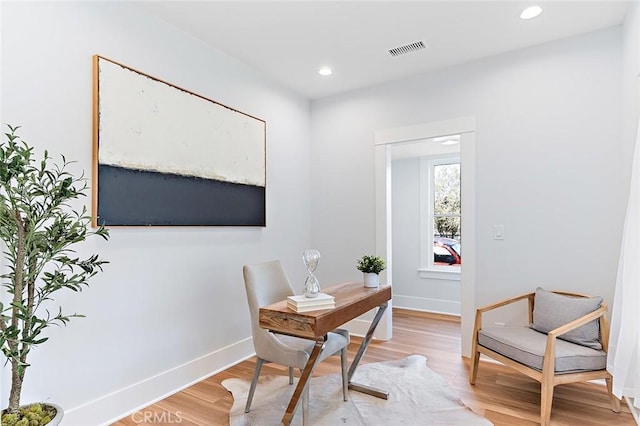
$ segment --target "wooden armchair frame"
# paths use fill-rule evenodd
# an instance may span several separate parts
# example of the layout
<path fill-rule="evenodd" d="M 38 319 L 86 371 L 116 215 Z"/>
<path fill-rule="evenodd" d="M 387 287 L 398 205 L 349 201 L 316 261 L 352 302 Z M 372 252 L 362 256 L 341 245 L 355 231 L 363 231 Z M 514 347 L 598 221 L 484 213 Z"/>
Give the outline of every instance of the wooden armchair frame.
<path fill-rule="evenodd" d="M 549 426 L 554 389 L 555 385 L 601 379 L 605 379 L 608 393 L 611 401 L 612 411 L 620 412 L 620 401 L 612 393 L 612 378 L 606 369 L 572 373 L 555 374 L 555 350 L 557 337 L 570 331 L 595 319 L 599 319 L 600 333 L 600 340 L 603 350 L 607 351 L 609 335 L 609 327 L 605 316 L 607 308 L 604 303 L 597 309 L 590 313 L 550 331 L 547 335 L 542 372 L 527 366 L 502 355 L 478 344 L 478 332 L 482 327 L 482 315 L 486 312 L 496 309 L 524 300 L 528 300 L 528 309 L 529 323 L 533 323 L 533 312 L 535 300 L 535 293 L 529 293 L 511 298 L 477 309 L 473 334 L 471 364 L 470 382 L 473 386 L 476 382 L 480 353 L 490 357 L 541 383 L 541 426 Z M 576 293 L 553 291 L 557 294 L 573 297 L 589 297 Z"/>

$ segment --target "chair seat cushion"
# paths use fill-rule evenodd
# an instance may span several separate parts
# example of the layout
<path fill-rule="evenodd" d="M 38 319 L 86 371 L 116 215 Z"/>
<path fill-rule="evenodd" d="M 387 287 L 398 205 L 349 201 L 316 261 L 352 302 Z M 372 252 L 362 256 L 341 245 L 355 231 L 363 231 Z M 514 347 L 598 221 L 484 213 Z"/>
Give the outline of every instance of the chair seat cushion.
<path fill-rule="evenodd" d="M 350 340 L 348 330 L 336 329 L 332 332 L 328 333 L 324 349 L 320 354 L 319 361 L 321 361 L 333 355 L 349 344 Z M 307 356 L 302 358 L 299 363 L 295 367 L 303 369 L 307 359 L 313 349 L 315 342 L 311 340 L 285 335 L 275 333 L 276 338 L 286 346 L 293 349 L 306 352 Z"/>
<path fill-rule="evenodd" d="M 513 360 L 537 370 L 542 371 L 547 335 L 525 326 L 499 327 L 484 328 L 478 332 L 478 344 Z M 559 374 L 606 369 L 606 352 L 590 348 L 562 340 L 556 339 L 555 373 Z"/>

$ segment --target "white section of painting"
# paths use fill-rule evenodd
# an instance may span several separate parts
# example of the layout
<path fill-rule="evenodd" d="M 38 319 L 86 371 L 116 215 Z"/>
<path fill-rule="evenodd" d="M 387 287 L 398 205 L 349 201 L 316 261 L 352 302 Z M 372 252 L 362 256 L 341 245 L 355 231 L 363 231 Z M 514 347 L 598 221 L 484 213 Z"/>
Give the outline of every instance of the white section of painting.
<path fill-rule="evenodd" d="M 99 57 L 99 163 L 133 169 L 206 178 L 265 187 L 265 123 L 259 120 L 146 76 Z"/>

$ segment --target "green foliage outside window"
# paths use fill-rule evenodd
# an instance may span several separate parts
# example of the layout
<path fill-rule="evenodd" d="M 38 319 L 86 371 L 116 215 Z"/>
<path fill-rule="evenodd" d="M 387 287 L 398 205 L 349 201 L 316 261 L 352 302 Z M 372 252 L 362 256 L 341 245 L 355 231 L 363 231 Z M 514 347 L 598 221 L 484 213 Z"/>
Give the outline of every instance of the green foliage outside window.
<path fill-rule="evenodd" d="M 440 237 L 444 237 L 458 239 L 460 236 L 460 221 L 461 207 L 460 184 L 460 163 L 434 166 L 434 229 Z"/>

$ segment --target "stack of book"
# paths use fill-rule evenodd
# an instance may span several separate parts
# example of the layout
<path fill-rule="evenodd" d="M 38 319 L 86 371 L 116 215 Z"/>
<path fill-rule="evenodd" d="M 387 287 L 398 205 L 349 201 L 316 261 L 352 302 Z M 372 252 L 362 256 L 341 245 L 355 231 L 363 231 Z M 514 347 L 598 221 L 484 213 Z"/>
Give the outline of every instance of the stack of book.
<path fill-rule="evenodd" d="M 288 307 L 298 313 L 303 312 L 318 310 L 331 309 L 335 308 L 335 300 L 333 296 L 324 293 L 320 293 L 314 298 L 308 298 L 303 295 L 288 296 L 287 301 Z"/>

